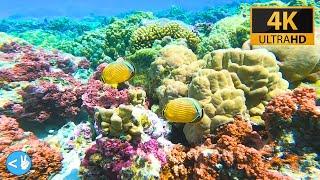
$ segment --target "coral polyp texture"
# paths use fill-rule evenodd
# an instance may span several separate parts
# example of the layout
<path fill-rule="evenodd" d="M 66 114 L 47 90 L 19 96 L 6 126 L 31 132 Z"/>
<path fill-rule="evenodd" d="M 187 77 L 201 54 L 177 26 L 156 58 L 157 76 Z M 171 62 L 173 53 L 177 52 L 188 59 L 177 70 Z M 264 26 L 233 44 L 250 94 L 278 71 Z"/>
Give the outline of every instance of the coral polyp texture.
<path fill-rule="evenodd" d="M 134 51 L 144 48 L 151 48 L 155 40 L 160 40 L 165 37 L 168 36 L 175 39 L 183 38 L 187 40 L 187 43 L 190 48 L 195 51 L 197 48 L 198 44 L 200 41 L 199 37 L 191 31 L 189 30 L 177 23 L 159 24 L 155 23 L 157 24 L 151 24 L 144 27 L 141 27 L 134 31 L 131 37 L 130 42 L 131 46 Z"/>
<path fill-rule="evenodd" d="M 0 137 L 1 141 L 0 152 L 0 163 L 1 161 L 0 170 L 0 179 L 14 179 L 18 177 L 8 172 L 5 165 L 6 163 L 6 159 L 10 153 L 20 150 L 25 152 L 29 155 L 32 160 L 32 165 L 31 169 L 28 174 L 19 177 L 25 179 L 47 179 L 51 176 L 60 171 L 62 166 L 62 158 L 61 154 L 57 151 L 51 148 L 48 144 L 37 139 L 37 137 L 30 132 L 26 132 L 19 127 L 17 120 L 1 115 L 0 118 Z"/>

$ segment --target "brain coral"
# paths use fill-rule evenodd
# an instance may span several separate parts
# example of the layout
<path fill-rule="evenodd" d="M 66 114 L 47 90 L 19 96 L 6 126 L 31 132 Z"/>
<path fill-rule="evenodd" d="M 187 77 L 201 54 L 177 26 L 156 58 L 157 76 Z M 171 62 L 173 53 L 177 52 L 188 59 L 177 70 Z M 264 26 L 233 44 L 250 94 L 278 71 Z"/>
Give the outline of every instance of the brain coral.
<path fill-rule="evenodd" d="M 192 50 L 196 50 L 197 46 L 200 41 L 196 34 L 182 26 L 182 25 L 172 22 L 174 23 L 168 23 L 163 25 L 159 24 L 153 24 L 146 26 L 141 27 L 134 31 L 130 39 L 130 43 L 133 50 L 134 51 L 144 48 L 151 48 L 155 40 L 160 40 L 165 37 L 168 36 L 175 39 L 183 38 L 187 40 L 188 45 Z"/>

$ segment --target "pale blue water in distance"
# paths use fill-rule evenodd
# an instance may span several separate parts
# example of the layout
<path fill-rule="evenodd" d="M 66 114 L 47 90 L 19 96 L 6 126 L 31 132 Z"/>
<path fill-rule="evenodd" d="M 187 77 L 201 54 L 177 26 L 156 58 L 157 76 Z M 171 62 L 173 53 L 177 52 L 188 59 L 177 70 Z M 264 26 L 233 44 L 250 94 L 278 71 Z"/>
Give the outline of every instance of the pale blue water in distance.
<path fill-rule="evenodd" d="M 224 5 L 227 4 L 237 4 L 245 2 L 258 2 L 251 0 L 246 0 L 242 1 L 238 0 L 0 0 L 0 18 L 17 17 L 29 17 L 38 18 L 59 16 L 78 17 L 82 17 L 90 15 L 107 16 L 112 16 L 133 11 L 150 11 L 155 12 L 171 8 L 173 6 L 179 7 L 188 11 L 196 11 L 211 7 Z"/>

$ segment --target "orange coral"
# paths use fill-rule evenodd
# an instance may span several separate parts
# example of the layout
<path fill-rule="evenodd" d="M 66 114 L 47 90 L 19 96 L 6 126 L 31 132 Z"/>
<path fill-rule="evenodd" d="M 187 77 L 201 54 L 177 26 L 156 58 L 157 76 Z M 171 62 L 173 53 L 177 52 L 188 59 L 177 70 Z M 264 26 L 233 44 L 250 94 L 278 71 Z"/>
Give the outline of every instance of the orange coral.
<path fill-rule="evenodd" d="M 228 179 L 232 177 L 259 179 L 288 179 L 288 177 L 284 176 L 277 172 L 270 171 L 270 164 L 266 162 L 266 155 L 269 155 L 265 148 L 263 148 L 263 143 L 259 134 L 253 131 L 251 124 L 236 116 L 234 122 L 225 125 L 218 129 L 215 136 L 207 136 L 203 144 L 190 149 L 186 149 L 180 145 L 176 146 L 168 155 L 169 159 L 172 158 L 179 157 L 175 160 L 169 160 L 169 162 L 176 162 L 174 163 L 168 163 L 162 170 L 162 179 L 223 179 Z M 184 166 L 188 173 L 187 175 L 175 174 L 172 172 L 168 173 L 168 169 L 172 171 L 180 166 Z M 177 156 L 172 156 L 173 153 Z"/>
<path fill-rule="evenodd" d="M 26 179 L 37 179 L 41 180 L 47 179 L 52 174 L 57 172 L 61 169 L 62 165 L 61 163 L 62 159 L 61 155 L 56 151 L 50 148 L 48 144 L 40 141 L 30 132 L 24 132 L 19 126 L 19 125 L 15 119 L 4 116 L 0 116 L 0 164 L 0 179 L 19 179 L 7 171 L 5 166 L 5 162 L 8 155 L 14 151 L 20 150 L 24 151 L 28 153 L 32 160 L 32 165 L 31 169 L 29 173 L 19 178 Z"/>
<path fill-rule="evenodd" d="M 320 131 L 319 122 L 320 124 L 320 108 L 316 104 L 316 94 L 315 89 L 309 88 L 298 88 L 290 92 L 283 95 L 278 96 L 271 100 L 267 106 L 263 116 L 266 126 L 266 128 L 269 132 L 271 137 L 275 139 L 281 135 L 284 130 L 293 130 L 299 133 L 299 138 L 303 140 L 297 145 L 300 145 L 307 143 L 316 148 L 320 149 L 320 137 L 318 132 Z"/>

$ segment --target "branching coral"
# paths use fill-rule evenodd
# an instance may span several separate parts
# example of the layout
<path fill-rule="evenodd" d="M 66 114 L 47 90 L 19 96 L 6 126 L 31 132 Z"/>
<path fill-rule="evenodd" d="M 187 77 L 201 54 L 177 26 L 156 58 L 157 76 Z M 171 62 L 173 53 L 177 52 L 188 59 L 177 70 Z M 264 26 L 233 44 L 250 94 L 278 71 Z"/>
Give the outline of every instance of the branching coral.
<path fill-rule="evenodd" d="M 42 180 L 47 179 L 53 174 L 59 172 L 62 166 L 61 164 L 62 158 L 60 154 L 56 151 L 52 149 L 45 143 L 40 141 L 30 132 L 24 132 L 19 126 L 15 119 L 4 116 L 0 116 L 0 138 L 1 142 L 0 149 L 0 179 L 6 179 L 17 178 L 12 174 L 7 171 L 5 165 L 6 157 L 11 153 L 19 150 L 24 151 L 31 157 L 32 161 L 32 165 L 31 170 L 27 174 L 19 177 L 25 179 L 38 179 Z"/>
<path fill-rule="evenodd" d="M 120 105 L 121 104 L 128 104 L 129 102 L 129 94 L 127 89 L 122 90 L 118 90 L 110 87 L 111 86 L 106 85 L 102 82 L 98 80 L 91 79 L 88 83 L 87 86 L 85 93 L 82 95 L 83 105 L 88 111 L 89 113 L 93 113 L 96 106 L 99 107 L 105 108 L 116 107 Z"/>
<path fill-rule="evenodd" d="M 320 138 L 317 132 L 319 131 L 320 113 L 320 108 L 316 104 L 316 94 L 314 89 L 305 88 L 295 89 L 293 92 L 278 96 L 273 99 L 269 103 L 263 116 L 266 123 L 266 126 L 270 133 L 273 138 L 278 138 L 284 134 L 289 134 L 290 130 L 298 133 L 295 139 L 296 143 L 300 146 L 305 145 L 312 146 L 318 150 L 320 147 L 319 140 Z"/>
<path fill-rule="evenodd" d="M 82 68 L 87 69 L 87 66 L 78 66 L 88 60 L 81 58 L 77 58 L 71 55 L 66 54 L 56 51 L 47 51 L 43 49 L 37 49 L 30 45 L 26 44 L 21 45 L 15 42 L 5 43 L 2 47 L 1 45 L 0 51 L 5 53 L 0 53 L 0 62 L 4 62 L 8 65 L 0 68 L 0 80 L 9 82 L 16 81 L 32 81 L 53 72 L 62 72 L 67 74 L 71 74 Z"/>
<path fill-rule="evenodd" d="M 161 177 L 163 179 L 215 179 L 236 177 L 239 178 L 276 179 L 287 179 L 287 177 L 281 175 L 281 174 L 271 171 L 269 166 L 264 157 L 266 155 L 264 149 L 260 149 L 263 145 L 261 138 L 257 132 L 253 131 L 251 125 L 243 120 L 239 117 L 236 117 L 236 120 L 232 123 L 225 125 L 217 130 L 217 135 L 206 139 L 203 144 L 190 149 L 188 149 L 180 145 L 175 146 L 167 155 L 168 163 L 162 168 Z"/>
<path fill-rule="evenodd" d="M 141 27 L 134 31 L 130 39 L 130 43 L 133 50 L 134 51 L 145 48 L 150 48 L 154 42 L 156 40 L 160 40 L 165 37 L 168 36 L 175 39 L 183 38 L 187 40 L 188 45 L 191 49 L 195 51 L 197 48 L 197 46 L 200 41 L 196 34 L 177 23 L 169 23 L 164 25 L 158 24 L 152 24 L 147 26 Z"/>

